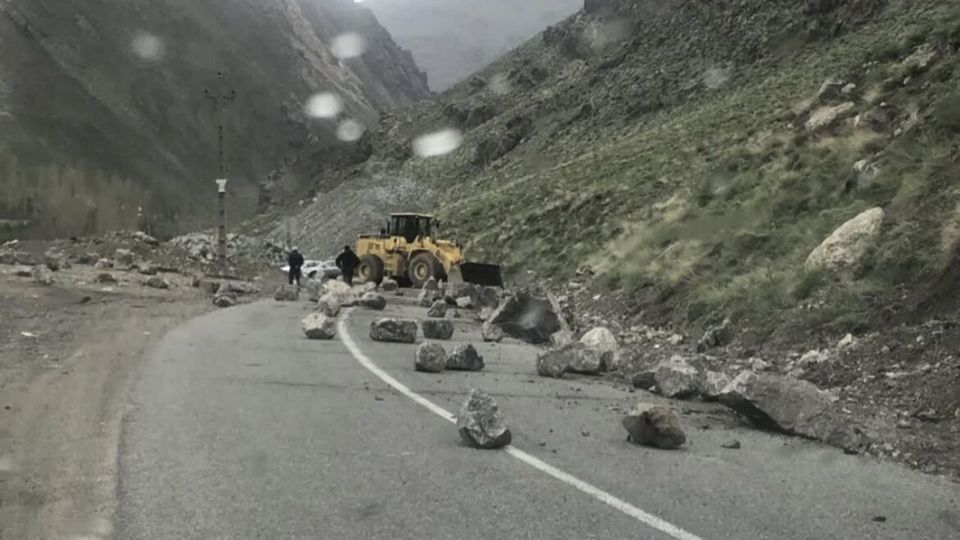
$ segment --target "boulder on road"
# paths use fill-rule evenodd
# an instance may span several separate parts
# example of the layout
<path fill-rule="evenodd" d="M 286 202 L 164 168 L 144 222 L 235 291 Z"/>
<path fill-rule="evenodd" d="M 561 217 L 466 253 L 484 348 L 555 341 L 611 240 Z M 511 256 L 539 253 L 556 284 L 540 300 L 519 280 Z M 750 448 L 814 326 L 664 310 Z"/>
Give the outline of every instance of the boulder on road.
<path fill-rule="evenodd" d="M 380 285 L 381 289 L 386 292 L 391 292 L 399 290 L 399 285 L 397 281 L 391 278 L 385 278 Z"/>
<path fill-rule="evenodd" d="M 456 347 L 451 354 L 447 357 L 446 369 L 450 370 L 465 371 L 481 371 L 484 367 L 484 362 L 483 358 L 473 346 L 469 344 L 464 344 Z"/>
<path fill-rule="evenodd" d="M 877 244 L 885 214 L 883 209 L 878 207 L 866 211 L 843 224 L 837 229 L 815 249 L 809 255 L 805 262 L 805 268 L 809 271 L 823 270 L 839 274 L 851 274 L 859 270 L 867 254 Z"/>
<path fill-rule="evenodd" d="M 638 444 L 663 449 L 677 449 L 686 442 L 686 437 L 676 414 L 668 408 L 655 406 L 648 404 L 639 404 L 630 411 L 622 420 L 622 424 L 628 433 L 628 441 Z"/>
<path fill-rule="evenodd" d="M 633 375 L 631 381 L 634 388 L 650 391 L 656 387 L 656 379 L 654 369 L 643 369 Z"/>
<path fill-rule="evenodd" d="M 430 307 L 427 313 L 427 317 L 438 318 L 444 318 L 446 315 L 448 307 L 445 301 L 441 300 L 436 300 Z"/>
<path fill-rule="evenodd" d="M 35 283 L 42 286 L 49 286 L 53 284 L 54 280 L 52 273 L 46 265 L 35 265 L 32 270 L 32 276 Z"/>
<path fill-rule="evenodd" d="M 72 266 L 66 255 L 62 252 L 54 250 L 50 250 L 45 253 L 44 258 L 45 265 L 52 271 L 58 271 L 68 269 Z"/>
<path fill-rule="evenodd" d="M 550 299 L 545 296 L 538 296 L 529 291 L 521 290 L 515 294 L 506 297 L 490 317 L 489 322 L 500 327 L 507 335 L 532 344 L 540 344 L 549 343 L 551 336 L 562 330 L 568 330 Z"/>
<path fill-rule="evenodd" d="M 418 371 L 432 373 L 438 373 L 445 370 L 448 356 L 443 346 L 437 343 L 423 343 L 417 349 L 415 355 L 415 370 Z"/>
<path fill-rule="evenodd" d="M 474 304 L 474 299 L 479 296 L 478 286 L 472 283 L 460 282 L 451 282 L 447 284 L 444 296 L 445 301 L 452 305 L 460 305 L 461 298 L 470 298 L 468 305 L 460 307 L 470 307 Z"/>
<path fill-rule="evenodd" d="M 433 277 L 429 277 L 423 286 L 421 290 L 430 291 L 439 291 L 439 285 L 437 279 Z"/>
<path fill-rule="evenodd" d="M 716 401 L 731 381 L 730 377 L 721 372 L 711 371 L 706 371 L 703 377 L 700 392 L 703 399 L 707 401 Z"/>
<path fill-rule="evenodd" d="M 416 321 L 410 320 L 391 318 L 380 318 L 371 322 L 370 329 L 370 336 L 372 340 L 380 342 L 407 343 L 415 343 L 417 335 L 418 326 Z"/>
<path fill-rule="evenodd" d="M 421 307 L 429 308 L 433 306 L 436 301 L 443 301 L 441 293 L 437 290 L 424 288 L 419 294 L 417 300 L 417 304 Z"/>
<path fill-rule="evenodd" d="M 252 295 L 260 293 L 260 288 L 252 283 L 244 281 L 234 281 L 225 281 L 220 283 L 215 292 L 221 292 L 235 294 L 239 296 Z"/>
<path fill-rule="evenodd" d="M 444 319 L 426 319 L 419 321 L 425 338 L 429 339 L 444 340 L 450 340 L 453 336 L 455 327 L 452 321 Z"/>
<path fill-rule="evenodd" d="M 328 317 L 338 317 L 341 307 L 339 296 L 334 293 L 325 293 L 317 303 L 316 311 L 323 314 Z"/>
<path fill-rule="evenodd" d="M 477 295 L 475 299 L 474 298 L 476 306 L 482 310 L 485 309 L 493 310 L 500 305 L 502 298 L 501 290 L 495 287 L 486 286 L 477 288 Z"/>
<path fill-rule="evenodd" d="M 594 349 L 603 354 L 608 354 L 605 369 L 610 370 L 614 370 L 618 369 L 621 362 L 621 355 L 619 346 L 616 338 L 612 332 L 606 327 L 596 327 L 589 331 L 581 337 L 580 342 L 589 348 Z"/>
<path fill-rule="evenodd" d="M 590 348 L 579 342 L 574 342 L 564 346 L 541 352 L 537 358 L 537 370 L 538 374 L 545 377 L 560 378 L 567 372 L 594 375 L 601 373 L 609 360 L 610 353 L 603 353 L 595 349 Z"/>
<path fill-rule="evenodd" d="M 471 309 L 474 305 L 472 298 L 468 296 L 464 296 L 456 299 L 455 305 L 459 308 L 467 309 Z"/>
<path fill-rule="evenodd" d="M 336 325 L 334 319 L 328 317 L 320 313 L 311 313 L 304 318 L 302 322 L 302 328 L 307 338 L 313 340 L 332 340 L 336 334 Z"/>
<path fill-rule="evenodd" d="M 759 428 L 816 439 L 840 446 L 850 442 L 850 428 L 837 412 L 830 394 L 819 389 L 810 382 L 768 374 L 759 374 L 747 369 L 731 382 L 719 397 L 720 402 L 746 417 Z"/>
<path fill-rule="evenodd" d="M 386 299 L 380 294 L 373 292 L 366 292 L 360 299 L 359 304 L 368 309 L 380 311 L 384 310 L 387 304 Z"/>
<path fill-rule="evenodd" d="M 318 302 L 323 294 L 324 290 L 322 283 L 315 279 L 309 278 L 304 280 L 302 289 L 306 291 L 308 301 L 314 303 Z"/>
<path fill-rule="evenodd" d="M 498 449 L 511 444 L 512 436 L 506 421 L 493 398 L 481 390 L 474 389 L 458 413 L 457 424 L 458 430 L 465 443 L 474 448 L 481 449 Z"/>
<path fill-rule="evenodd" d="M 701 373 L 682 356 L 676 355 L 668 359 L 661 361 L 654 369 L 654 376 L 657 392 L 665 397 L 674 398 L 686 398 L 696 395 L 701 387 Z"/>
<path fill-rule="evenodd" d="M 152 288 L 165 290 L 170 288 L 171 284 L 165 279 L 159 276 L 150 276 L 144 283 L 145 286 Z"/>
<path fill-rule="evenodd" d="M 489 323 L 484 323 L 481 328 L 481 335 L 484 342 L 491 342 L 500 343 L 505 337 L 504 332 L 498 327 Z"/>
<path fill-rule="evenodd" d="M 276 290 L 274 297 L 276 301 L 287 302 L 293 302 L 299 300 L 299 288 L 294 285 L 282 285 Z"/>

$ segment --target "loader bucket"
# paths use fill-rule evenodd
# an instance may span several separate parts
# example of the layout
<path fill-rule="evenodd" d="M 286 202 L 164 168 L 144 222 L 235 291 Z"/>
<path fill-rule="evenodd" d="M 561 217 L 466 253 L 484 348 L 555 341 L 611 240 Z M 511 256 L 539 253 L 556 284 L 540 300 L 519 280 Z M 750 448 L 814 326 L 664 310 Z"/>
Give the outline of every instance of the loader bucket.
<path fill-rule="evenodd" d="M 466 262 L 458 266 L 464 282 L 485 286 L 503 287 L 503 283 L 500 266 L 491 264 L 470 262 Z"/>

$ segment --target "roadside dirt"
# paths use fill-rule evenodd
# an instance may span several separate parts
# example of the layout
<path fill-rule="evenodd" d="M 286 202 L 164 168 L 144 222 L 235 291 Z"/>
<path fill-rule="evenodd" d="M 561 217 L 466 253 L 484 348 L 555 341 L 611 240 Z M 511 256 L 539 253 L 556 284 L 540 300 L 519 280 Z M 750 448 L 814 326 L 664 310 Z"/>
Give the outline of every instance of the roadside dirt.
<path fill-rule="evenodd" d="M 144 287 L 145 277 L 135 273 L 111 271 L 119 282 L 106 285 L 95 283 L 99 270 L 80 265 L 54 274 L 54 286 L 38 286 L 29 278 L 15 277 L 13 267 L 0 265 L 0 489 L 0 539 L 110 538 L 115 487 L 116 455 L 121 421 L 129 383 L 135 378 L 145 352 L 172 327 L 215 307 L 199 290 L 191 287 L 191 277 L 175 274 L 163 275 L 172 285 L 167 291 Z"/>

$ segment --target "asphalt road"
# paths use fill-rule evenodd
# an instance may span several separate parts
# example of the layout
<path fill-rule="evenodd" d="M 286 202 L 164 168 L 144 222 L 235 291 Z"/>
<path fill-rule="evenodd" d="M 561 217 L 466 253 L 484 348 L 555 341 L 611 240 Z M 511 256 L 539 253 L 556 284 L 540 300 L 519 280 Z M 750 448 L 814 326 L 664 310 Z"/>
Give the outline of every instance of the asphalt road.
<path fill-rule="evenodd" d="M 113 530 L 117 539 L 631 539 L 696 538 L 725 539 L 960 539 L 960 486 L 807 442 L 740 428 L 727 413 L 705 404 L 676 403 L 690 441 L 683 451 L 660 451 L 627 444 L 619 413 L 637 401 L 659 401 L 653 396 L 587 379 L 538 379 L 533 368 L 535 349 L 515 343 L 479 344 L 478 328 L 466 319 L 460 320 L 454 342 L 474 342 L 488 364 L 482 373 L 421 374 L 413 370 L 414 345 L 379 344 L 368 340 L 368 321 L 383 314 L 357 310 L 344 317 L 340 339 L 330 342 L 307 341 L 298 324 L 311 307 L 302 303 L 263 302 L 216 312 L 192 321 L 168 334 L 149 357 L 126 413 L 120 452 L 119 502 Z M 454 425 L 385 382 L 361 361 L 371 362 L 399 384 L 446 411 L 455 413 L 471 388 L 480 387 L 495 395 L 515 434 L 513 451 L 479 451 L 463 447 Z M 425 311 L 390 295 L 386 315 L 423 316 Z M 551 476 L 523 459 L 523 455 L 554 468 Z M 740 451 L 721 448 L 731 438 L 742 442 Z"/>

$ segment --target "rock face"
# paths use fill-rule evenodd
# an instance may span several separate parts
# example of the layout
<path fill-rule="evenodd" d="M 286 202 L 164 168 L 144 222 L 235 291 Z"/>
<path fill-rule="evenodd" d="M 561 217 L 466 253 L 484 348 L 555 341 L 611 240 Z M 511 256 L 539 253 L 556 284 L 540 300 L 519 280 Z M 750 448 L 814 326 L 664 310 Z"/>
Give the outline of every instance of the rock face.
<path fill-rule="evenodd" d="M 447 359 L 446 369 L 450 370 L 465 371 L 481 371 L 484 367 L 484 362 L 483 358 L 473 346 L 469 344 L 464 344 L 456 347 Z"/>
<path fill-rule="evenodd" d="M 491 316 L 489 322 L 500 327 L 507 335 L 532 344 L 542 344 L 550 342 L 551 335 L 566 329 L 551 300 L 544 296 L 536 296 L 527 291 L 520 291 L 516 294 L 506 297 Z"/>
<path fill-rule="evenodd" d="M 407 343 L 415 343 L 417 335 L 417 322 L 412 320 L 407 320 L 392 318 L 382 318 L 371 321 L 370 330 L 370 336 L 372 340 L 382 342 Z"/>
<path fill-rule="evenodd" d="M 872 247 L 876 245 L 884 218 L 884 211 L 879 207 L 865 211 L 842 225 L 835 231 L 809 255 L 805 263 L 805 267 L 808 271 L 823 270 L 841 274 L 855 272 L 859 269 L 865 256 Z"/>
<path fill-rule="evenodd" d="M 547 377 L 560 378 L 567 372 L 594 375 L 603 372 L 612 355 L 609 351 L 605 353 L 579 342 L 575 342 L 561 347 L 541 352 L 537 358 L 537 371 L 539 375 Z"/>
<path fill-rule="evenodd" d="M 427 317 L 440 318 L 445 318 L 447 311 L 447 304 L 442 300 L 436 300 L 430 307 L 427 313 Z"/>
<path fill-rule="evenodd" d="M 336 334 L 336 325 L 333 319 L 319 313 L 312 313 L 302 320 L 302 328 L 307 338 L 313 340 L 330 340 L 334 338 Z"/>
<path fill-rule="evenodd" d="M 743 415 L 760 428 L 820 440 L 840 446 L 847 446 L 852 440 L 850 426 L 838 415 L 830 395 L 809 382 L 772 375 L 745 371 L 733 380 L 718 398 L 720 402 Z"/>
<path fill-rule="evenodd" d="M 299 289 L 294 285 L 283 285 L 278 288 L 274 296 L 276 301 L 289 302 L 293 302 L 299 300 Z"/>
<path fill-rule="evenodd" d="M 701 390 L 701 376 L 698 370 L 687 362 L 682 356 L 674 356 L 659 363 L 654 370 L 654 377 L 657 392 L 665 397 L 676 398 L 684 398 L 694 396 Z"/>
<path fill-rule="evenodd" d="M 458 413 L 457 426 L 460 434 L 465 443 L 472 447 L 480 449 L 498 449 L 511 444 L 512 436 L 506 421 L 493 398 L 481 390 L 474 389 Z"/>
<path fill-rule="evenodd" d="M 363 295 L 360 300 L 360 305 L 366 308 L 380 311 L 384 310 L 387 304 L 386 299 L 380 294 L 373 292 L 368 292 Z"/>
<path fill-rule="evenodd" d="M 613 370 L 618 369 L 621 362 L 621 355 L 617 339 L 609 329 L 604 327 L 596 327 L 585 334 L 581 337 L 580 342 L 589 348 L 599 351 L 602 354 L 606 354 L 608 361 L 604 367 L 609 370 Z"/>
<path fill-rule="evenodd" d="M 144 284 L 148 287 L 162 290 L 169 289 L 171 285 L 168 281 L 163 278 L 159 276 L 151 276 L 146 280 Z"/>
<path fill-rule="evenodd" d="M 124 249 L 117 249 L 114 258 L 114 264 L 117 269 L 128 270 L 135 264 L 135 256 L 132 251 Z"/>
<path fill-rule="evenodd" d="M 622 423 L 628 434 L 628 440 L 637 444 L 664 449 L 677 449 L 686 442 L 686 437 L 683 431 L 678 418 L 671 410 L 664 407 L 658 407 L 646 404 L 639 404 L 623 418 Z"/>
<path fill-rule="evenodd" d="M 446 340 L 450 340 L 453 336 L 455 328 L 452 321 L 444 319 L 426 319 L 419 321 L 425 338 L 429 339 Z"/>
<path fill-rule="evenodd" d="M 434 343 L 423 343 L 417 349 L 415 355 L 415 370 L 418 371 L 432 373 L 438 373 L 445 370 L 448 356 L 444 348 L 440 344 Z"/>

